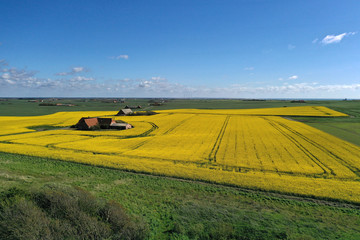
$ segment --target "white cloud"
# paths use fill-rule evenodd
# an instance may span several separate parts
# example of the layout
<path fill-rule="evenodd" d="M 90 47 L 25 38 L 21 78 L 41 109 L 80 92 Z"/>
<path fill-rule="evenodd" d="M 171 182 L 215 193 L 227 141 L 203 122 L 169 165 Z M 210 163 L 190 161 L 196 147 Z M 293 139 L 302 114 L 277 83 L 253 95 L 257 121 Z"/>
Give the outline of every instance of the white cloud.
<path fill-rule="evenodd" d="M 294 80 L 298 79 L 298 76 L 296 75 L 292 75 L 294 76 L 291 76 L 287 79 L 290 80 Z"/>
<path fill-rule="evenodd" d="M 138 85 L 138 87 L 142 88 L 146 88 L 148 89 L 152 88 L 152 91 L 156 91 L 157 89 L 161 89 L 168 86 L 169 84 L 167 81 L 167 79 L 162 77 L 151 77 L 150 80 L 140 80 L 140 82 Z"/>
<path fill-rule="evenodd" d="M 6 82 L 12 85 L 16 84 L 16 82 L 12 80 L 8 79 L 5 79 Z"/>
<path fill-rule="evenodd" d="M 317 38 L 312 41 L 313 44 L 317 43 L 319 39 Z"/>
<path fill-rule="evenodd" d="M 119 60 L 120 59 L 125 59 L 125 60 L 129 59 L 129 56 L 124 54 L 125 55 L 112 56 L 108 58 L 113 59 Z"/>
<path fill-rule="evenodd" d="M 151 80 L 156 82 L 165 81 L 166 81 L 166 78 L 160 77 L 151 77 Z"/>
<path fill-rule="evenodd" d="M 313 82 L 307 83 L 281 82 L 281 84 L 267 85 L 264 83 L 255 87 L 248 85 L 231 85 L 218 87 L 196 86 L 188 86 L 177 83 L 171 82 L 162 77 L 156 76 L 145 79 L 127 79 L 110 80 L 103 82 L 99 82 L 95 78 L 86 76 L 76 76 L 64 77 L 59 79 L 41 78 L 36 77 L 36 72 L 6 66 L 6 62 L 0 60 L 0 92 L 1 96 L 21 96 L 25 97 L 34 96 L 52 97 L 50 96 L 69 97 L 114 97 L 118 96 L 131 97 L 216 97 L 249 98 L 283 98 L 287 97 L 292 98 L 296 97 L 303 98 L 309 97 L 316 98 L 320 97 L 335 98 L 355 98 L 360 96 L 360 84 L 340 84 L 326 85 Z M 295 79 L 299 77 L 295 75 L 288 78 Z M 287 77 L 279 80 L 287 80 Z"/>
<path fill-rule="evenodd" d="M 252 71 L 256 68 L 252 67 L 245 67 L 244 70 L 247 71 Z"/>
<path fill-rule="evenodd" d="M 335 35 L 327 35 L 324 39 L 323 38 L 321 42 L 326 45 L 326 44 L 337 43 L 341 41 L 346 35 L 346 33 L 341 33 L 343 34 Z"/>
<path fill-rule="evenodd" d="M 317 98 L 321 96 L 334 98 L 336 93 L 338 97 L 342 98 L 351 95 L 351 91 L 360 91 L 360 84 L 354 84 L 332 85 L 320 85 L 316 83 L 306 83 L 288 84 L 284 83 L 283 85 L 277 86 L 250 87 L 240 86 L 233 86 L 222 88 L 215 88 L 211 90 L 214 92 L 228 96 L 228 97 L 233 96 L 249 97 L 254 96 L 262 98 L 287 97 L 293 98 L 295 97 L 306 98 L 308 97 Z M 215 97 L 216 93 L 211 96 Z"/>
<path fill-rule="evenodd" d="M 21 86 L 26 87 L 30 85 L 34 82 L 36 82 L 35 80 L 36 78 L 34 77 L 36 73 L 35 71 L 29 71 L 25 69 L 19 69 L 11 67 L 4 67 L 9 65 L 7 63 L 5 60 L 0 60 L 0 72 L 4 73 L 0 76 L 0 85 L 6 85 L 8 84 L 16 86 Z"/>
<path fill-rule="evenodd" d="M 82 76 L 77 76 L 72 78 L 71 77 L 70 81 L 75 82 L 90 81 L 96 80 L 94 78 L 90 77 L 89 78 Z"/>
<path fill-rule="evenodd" d="M 147 88 L 151 87 L 152 83 L 151 81 L 144 81 L 140 82 L 138 86 L 141 88 Z"/>
<path fill-rule="evenodd" d="M 87 71 L 84 67 L 73 67 L 70 72 L 64 72 L 56 73 L 55 75 L 59 76 L 63 76 L 72 75 L 82 72 Z"/>
<path fill-rule="evenodd" d="M 74 67 L 73 69 L 72 67 L 72 72 L 76 73 L 84 71 L 84 67 Z"/>
<path fill-rule="evenodd" d="M 6 79 L 10 78 L 10 74 L 8 73 L 4 73 L 1 77 L 4 79 Z"/>
<path fill-rule="evenodd" d="M 297 47 L 291 44 L 288 44 L 288 50 L 292 50 L 296 48 Z"/>
<path fill-rule="evenodd" d="M 328 35 L 324 37 L 321 41 L 322 44 L 326 45 L 330 44 L 337 43 L 341 42 L 344 37 L 347 36 L 355 35 L 357 33 L 355 32 L 347 32 L 349 33 L 344 33 L 337 35 Z"/>

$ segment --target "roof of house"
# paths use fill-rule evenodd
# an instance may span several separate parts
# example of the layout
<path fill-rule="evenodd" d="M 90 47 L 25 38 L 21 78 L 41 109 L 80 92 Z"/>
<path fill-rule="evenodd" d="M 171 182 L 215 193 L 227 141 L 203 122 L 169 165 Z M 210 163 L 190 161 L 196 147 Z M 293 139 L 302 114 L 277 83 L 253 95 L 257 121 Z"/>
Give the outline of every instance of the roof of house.
<path fill-rule="evenodd" d="M 110 125 L 113 121 L 113 119 L 111 118 L 97 118 L 100 125 Z"/>
<path fill-rule="evenodd" d="M 118 112 L 118 116 L 119 114 L 123 114 L 127 115 L 132 113 L 132 110 L 130 109 L 122 109 Z"/>
<path fill-rule="evenodd" d="M 99 124 L 100 125 L 109 125 L 114 122 L 116 122 L 111 118 L 107 118 L 89 117 L 84 117 L 80 119 L 77 125 L 84 126 L 84 124 L 89 128 L 90 128 Z"/>
<path fill-rule="evenodd" d="M 93 127 L 98 125 L 101 128 L 115 128 L 126 129 L 134 127 L 130 124 L 125 122 L 117 123 L 114 119 L 110 118 L 87 117 L 86 117 L 82 117 L 76 125 L 77 128 L 81 130 L 87 130 L 92 128 Z"/>
<path fill-rule="evenodd" d="M 111 126 L 127 126 L 131 124 L 128 123 L 112 123 Z"/>
<path fill-rule="evenodd" d="M 89 128 L 94 126 L 98 124 L 99 123 L 98 118 L 85 118 L 84 121 Z"/>

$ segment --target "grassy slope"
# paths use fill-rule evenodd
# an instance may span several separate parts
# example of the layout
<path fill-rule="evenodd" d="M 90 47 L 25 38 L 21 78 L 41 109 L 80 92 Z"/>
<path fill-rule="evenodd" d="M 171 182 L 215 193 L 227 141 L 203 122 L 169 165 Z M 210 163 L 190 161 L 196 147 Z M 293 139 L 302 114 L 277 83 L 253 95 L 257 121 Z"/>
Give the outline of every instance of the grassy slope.
<path fill-rule="evenodd" d="M 286 236 L 290 239 L 360 239 L 360 231 L 358 227 L 360 223 L 360 214 L 359 207 L 328 202 L 320 201 L 315 202 L 266 193 L 246 191 L 239 189 L 167 178 L 157 177 L 71 163 L 40 158 L 0 153 L 0 191 L 16 186 L 24 188 L 31 187 L 39 187 L 45 184 L 57 184 L 78 186 L 90 191 L 95 195 L 121 202 L 130 213 L 144 218 L 151 228 L 151 239 L 163 239 L 179 237 L 186 240 L 186 235 L 191 238 L 213 236 L 231 234 L 256 239 L 268 238 L 272 239 Z"/>

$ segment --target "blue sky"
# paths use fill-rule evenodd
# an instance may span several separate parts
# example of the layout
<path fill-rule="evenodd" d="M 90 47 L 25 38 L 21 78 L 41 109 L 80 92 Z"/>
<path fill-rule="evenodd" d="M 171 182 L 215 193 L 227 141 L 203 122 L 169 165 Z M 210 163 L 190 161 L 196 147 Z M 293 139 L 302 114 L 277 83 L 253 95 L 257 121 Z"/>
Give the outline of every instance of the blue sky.
<path fill-rule="evenodd" d="M 67 1 L 38 1 L 2 0 L 0 4 L 0 97 L 219 97 L 242 98 L 360 98 L 360 1 L 318 1 L 252 0 L 220 1 L 136 1 Z"/>

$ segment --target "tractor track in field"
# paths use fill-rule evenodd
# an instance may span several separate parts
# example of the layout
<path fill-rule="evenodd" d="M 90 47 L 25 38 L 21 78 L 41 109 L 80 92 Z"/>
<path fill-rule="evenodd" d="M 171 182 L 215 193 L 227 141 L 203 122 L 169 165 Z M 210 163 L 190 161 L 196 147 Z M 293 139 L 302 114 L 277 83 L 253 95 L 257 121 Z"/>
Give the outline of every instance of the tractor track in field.
<path fill-rule="evenodd" d="M 166 135 L 170 133 L 176 129 L 177 128 L 181 126 L 185 123 L 189 121 L 191 119 L 199 115 L 195 114 L 194 115 L 187 118 L 181 121 L 177 124 L 173 126 L 164 132 L 162 135 Z"/>
<path fill-rule="evenodd" d="M 297 131 L 282 123 L 277 122 L 280 125 L 289 131 L 293 133 L 306 141 L 315 147 L 322 151 L 326 154 L 330 156 L 335 160 L 346 167 L 351 171 L 357 176 L 360 176 L 360 169 L 354 166 L 353 166 L 337 155 L 330 150 L 326 148 L 320 144 L 303 135 Z"/>
<path fill-rule="evenodd" d="M 224 121 L 223 125 L 220 131 L 213 147 L 210 153 L 208 158 L 210 161 L 211 162 L 216 162 L 216 156 L 218 151 L 220 147 L 221 141 L 223 137 L 227 126 L 230 119 L 230 116 L 227 116 Z"/>
<path fill-rule="evenodd" d="M 334 176 L 335 176 L 335 174 L 333 170 L 327 166 L 322 163 L 322 162 L 318 160 L 318 158 L 314 155 L 305 147 L 291 135 L 286 133 L 285 131 L 275 124 L 279 124 L 278 123 L 271 120 L 268 120 L 270 125 L 274 127 L 277 130 L 284 136 L 287 138 L 297 146 L 307 157 L 313 161 L 316 165 L 322 169 L 324 173 L 323 173 L 326 177 L 326 174 L 330 174 Z"/>
<path fill-rule="evenodd" d="M 110 156 L 119 156 L 119 153 L 123 157 L 134 159 L 140 159 L 138 158 L 156 161 L 163 161 L 170 162 L 175 164 L 190 165 L 194 165 L 200 168 L 205 168 L 222 171 L 231 172 L 245 173 L 250 171 L 254 172 L 273 173 L 291 176 L 306 177 L 322 177 L 318 174 L 296 173 L 289 171 L 281 171 L 275 170 L 254 168 L 243 166 L 235 166 L 223 164 L 214 163 L 203 161 L 193 160 L 171 159 L 158 157 L 130 155 L 122 152 L 102 152 L 91 150 L 82 150 L 56 146 L 55 144 L 49 144 L 45 146 L 32 144 L 22 143 L 5 142 L 1 141 L 0 143 L 9 144 L 13 144 L 27 146 L 31 146 L 47 148 L 57 150 L 61 150 L 70 151 L 76 153 L 84 153 L 97 155 Z M 348 179 L 336 178 L 342 180 L 350 180 Z"/>

